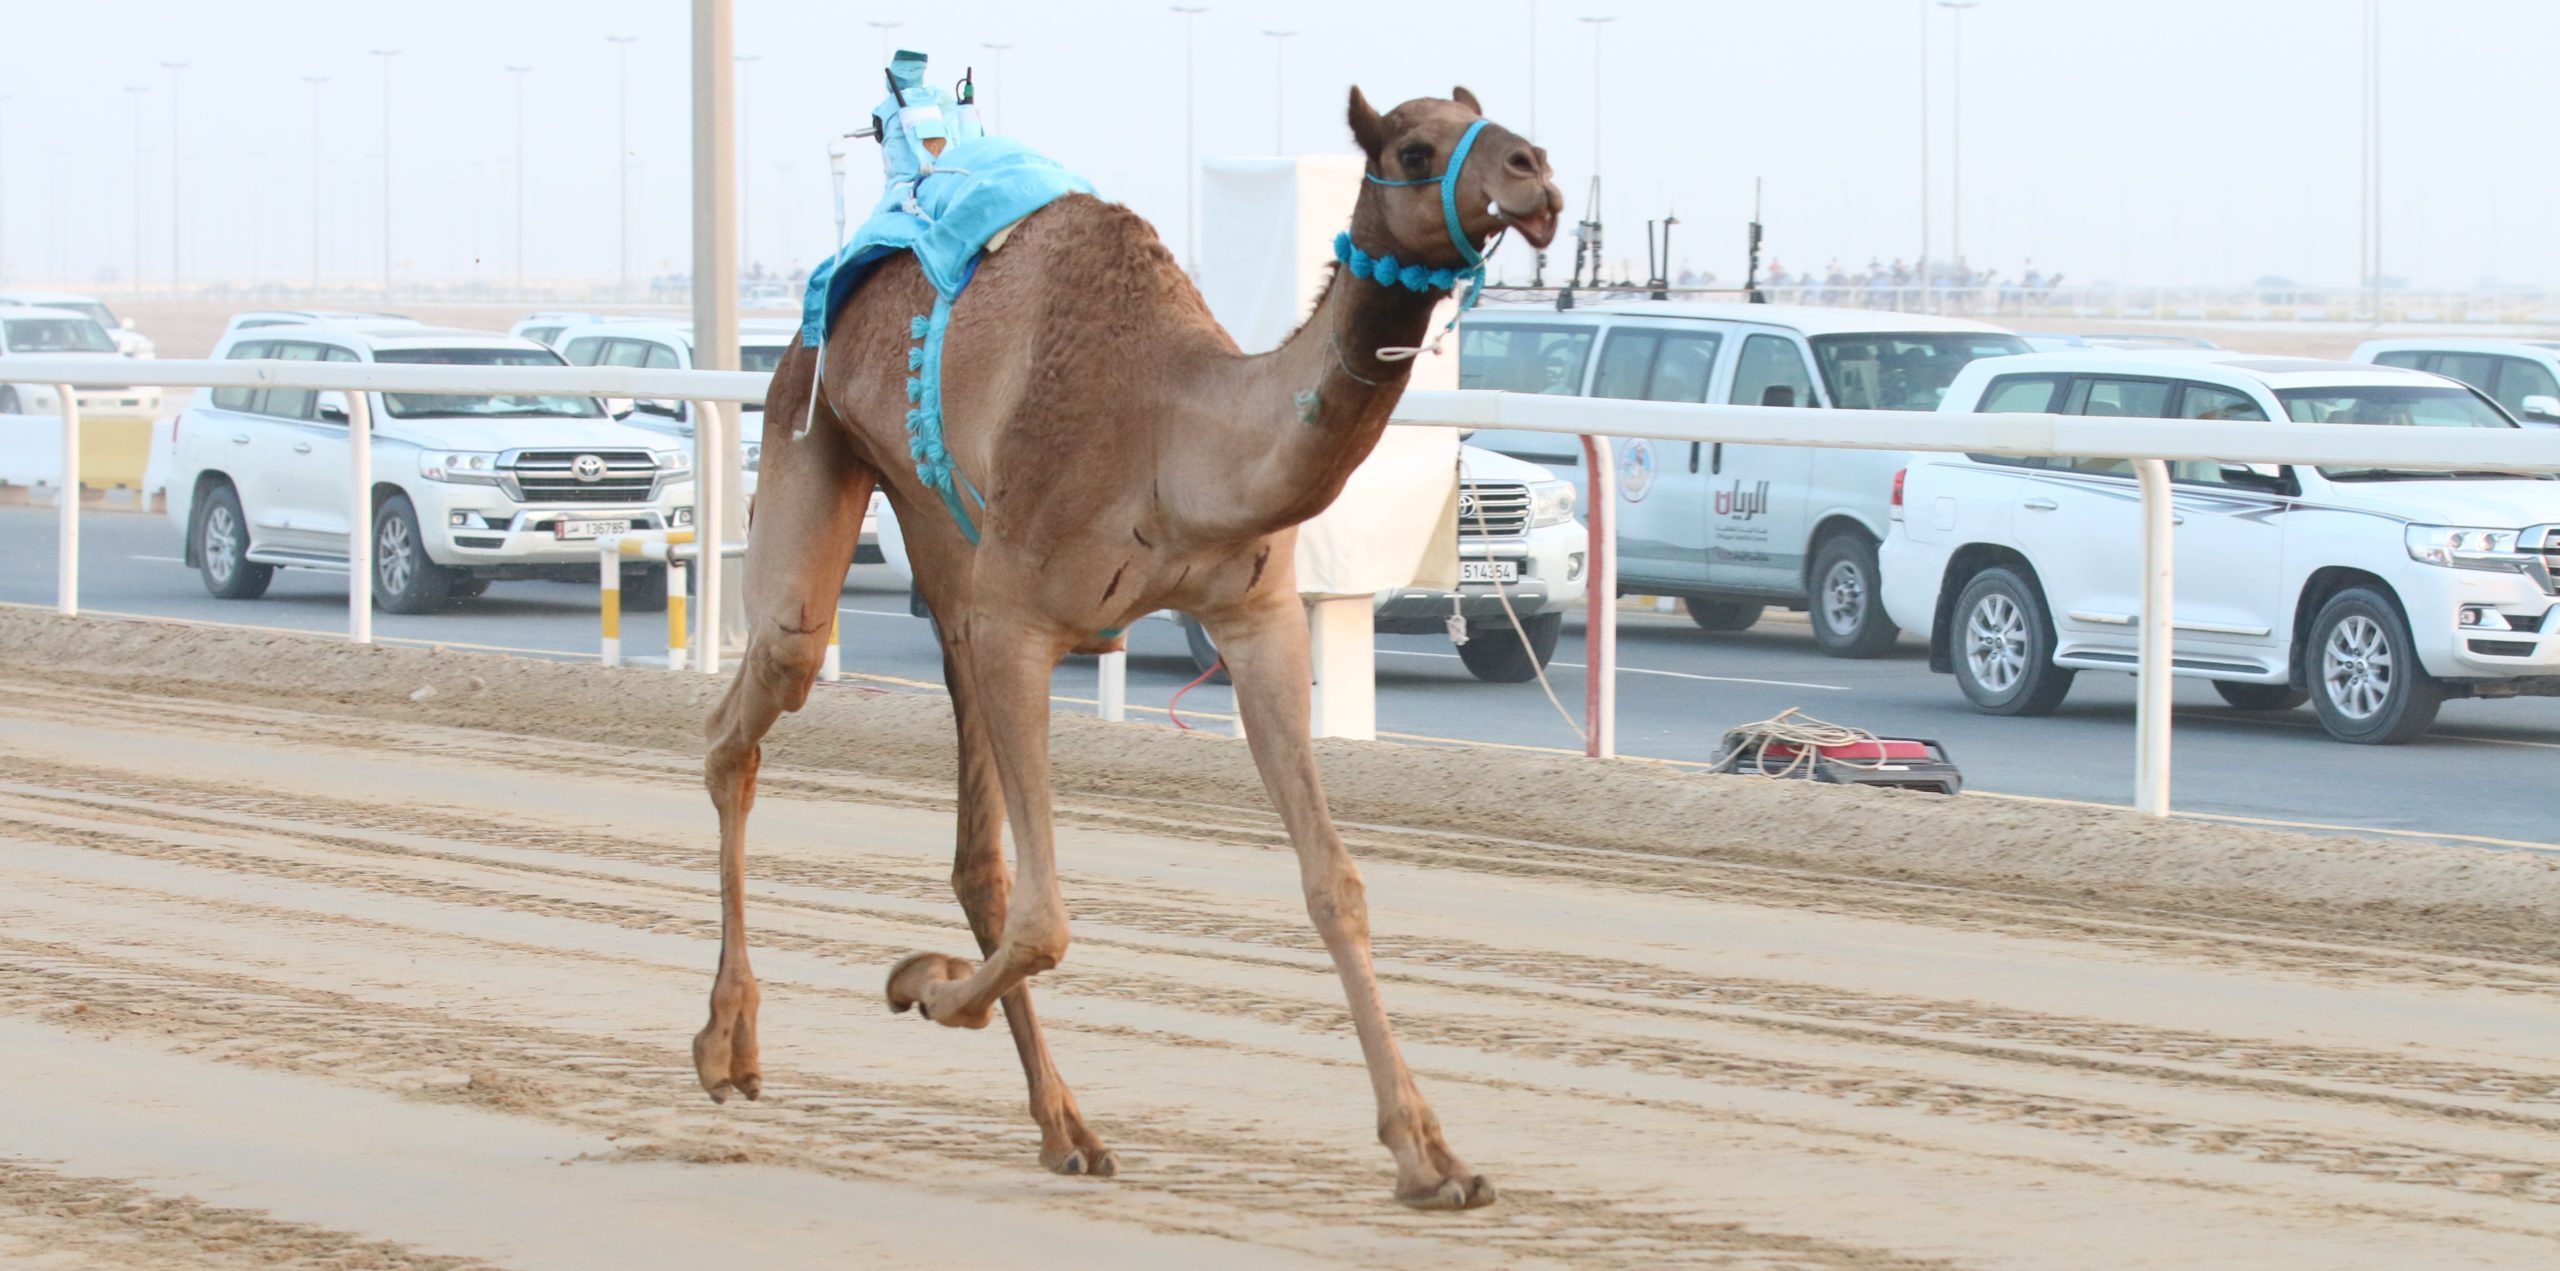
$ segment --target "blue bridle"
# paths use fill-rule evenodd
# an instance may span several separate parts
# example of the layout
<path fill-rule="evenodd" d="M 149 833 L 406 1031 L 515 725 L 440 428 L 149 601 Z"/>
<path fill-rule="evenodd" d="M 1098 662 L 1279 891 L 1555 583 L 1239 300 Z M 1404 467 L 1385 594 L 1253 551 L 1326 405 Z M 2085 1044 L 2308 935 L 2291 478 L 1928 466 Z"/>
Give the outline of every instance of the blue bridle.
<path fill-rule="evenodd" d="M 1394 181 L 1364 172 L 1365 181 L 1384 187 L 1412 187 L 1439 183 L 1448 237 L 1467 263 L 1461 268 L 1429 268 L 1397 262 L 1392 256 L 1372 257 L 1354 244 L 1347 229 L 1338 235 L 1335 244 L 1336 258 L 1356 277 L 1371 278 L 1383 285 L 1403 287 L 1418 292 L 1453 290 L 1461 280 L 1469 284 L 1466 294 L 1460 298 L 1460 313 L 1472 308 L 1481 294 L 1485 277 L 1485 258 L 1466 237 L 1457 206 L 1457 186 L 1474 143 L 1489 121 L 1479 118 L 1464 131 L 1441 175 Z"/>

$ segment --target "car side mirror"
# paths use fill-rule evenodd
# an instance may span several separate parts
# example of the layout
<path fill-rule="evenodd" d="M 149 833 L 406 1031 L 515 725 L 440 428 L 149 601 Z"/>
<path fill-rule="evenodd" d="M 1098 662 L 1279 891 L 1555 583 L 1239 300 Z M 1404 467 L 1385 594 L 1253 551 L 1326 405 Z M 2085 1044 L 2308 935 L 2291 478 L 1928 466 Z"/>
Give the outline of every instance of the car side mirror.
<path fill-rule="evenodd" d="M 633 403 L 631 408 L 643 413 L 673 419 L 680 419 L 684 417 L 684 406 L 681 401 L 670 399 L 639 399 Z"/>
<path fill-rule="evenodd" d="M 605 410 L 613 418 L 618 419 L 627 418 L 635 409 L 634 399 L 609 397 L 604 399 Z"/>
<path fill-rule="evenodd" d="M 133 331 L 136 327 L 133 319 L 129 317 L 119 318 L 119 329 L 126 331 Z"/>
<path fill-rule="evenodd" d="M 2519 405 L 2519 414 L 2538 419 L 2560 420 L 2560 398 L 2551 395 L 2535 394 L 2524 396 Z"/>
<path fill-rule="evenodd" d="M 2288 492 L 2291 483 L 2283 467 L 2276 465 L 2225 462 L 2218 465 L 2222 483 L 2233 487 L 2274 492 Z"/>
<path fill-rule="evenodd" d="M 1792 408 L 1796 406 L 1795 394 L 1792 386 L 1782 385 L 1772 385 L 1764 388 L 1760 405 L 1767 407 Z"/>
<path fill-rule="evenodd" d="M 344 391 L 328 390 L 320 393 L 317 400 L 317 413 L 320 420 L 343 424 L 347 423 L 351 416 L 351 409 Z"/>

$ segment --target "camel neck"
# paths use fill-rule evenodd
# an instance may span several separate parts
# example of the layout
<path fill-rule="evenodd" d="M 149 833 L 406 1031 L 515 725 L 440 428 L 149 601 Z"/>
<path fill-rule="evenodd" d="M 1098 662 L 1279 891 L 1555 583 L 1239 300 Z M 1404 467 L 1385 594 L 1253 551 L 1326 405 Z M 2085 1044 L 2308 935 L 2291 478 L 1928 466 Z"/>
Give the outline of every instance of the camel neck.
<path fill-rule="evenodd" d="M 1224 398 L 1237 411 L 1239 461 L 1223 470 L 1222 517 L 1261 533 L 1300 523 L 1328 505 L 1376 443 L 1410 375 L 1410 360 L 1380 360 L 1379 349 L 1416 346 L 1426 338 L 1437 297 L 1354 277 L 1337 268 L 1309 318 L 1277 351 L 1241 360 L 1233 395 Z"/>

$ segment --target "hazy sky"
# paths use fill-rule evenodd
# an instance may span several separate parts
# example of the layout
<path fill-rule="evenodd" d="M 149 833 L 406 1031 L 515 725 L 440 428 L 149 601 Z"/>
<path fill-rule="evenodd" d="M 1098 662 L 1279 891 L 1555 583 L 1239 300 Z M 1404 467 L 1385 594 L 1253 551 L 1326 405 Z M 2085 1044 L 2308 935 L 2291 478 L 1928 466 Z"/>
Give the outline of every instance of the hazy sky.
<path fill-rule="evenodd" d="M 124 276 L 133 261 L 136 101 L 139 86 L 144 274 L 158 282 L 170 271 L 171 60 L 176 62 L 186 277 L 309 277 L 314 107 L 304 76 L 319 75 L 323 270 L 331 277 L 380 274 L 383 47 L 400 49 L 390 68 L 394 250 L 405 275 L 512 278 L 516 116 L 506 64 L 526 64 L 526 259 L 532 277 L 607 277 L 615 271 L 615 52 L 605 35 L 629 35 L 633 273 L 684 269 L 689 259 L 688 5 L 681 0 L 226 0 L 1 0 L 0 266 L 9 278 Z M 1355 82 L 1382 106 L 1465 82 L 1497 118 L 1547 145 L 1578 217 L 1594 164 L 1593 39 L 1580 14 L 1609 14 L 1598 95 L 1612 256 L 1641 259 L 1641 221 L 1677 209 L 1676 255 L 1736 279 L 1755 178 L 1763 179 L 1770 250 L 1792 269 L 1918 252 L 1923 12 L 1930 27 L 1935 244 L 1946 252 L 1951 228 L 1951 16 L 1918 0 L 1210 0 L 1197 22 L 1199 154 L 1270 154 L 1276 117 L 1287 151 L 1348 150 L 1341 100 Z M 1964 22 L 1962 245 L 1972 262 L 2018 274 L 2026 258 L 2080 280 L 2242 282 L 2267 273 L 2333 286 L 2354 281 L 2358 230 L 2359 0 L 1984 0 Z M 1183 234 L 1183 21 L 1156 0 L 942 0 L 906 5 L 810 0 L 737 0 L 737 52 L 761 58 L 749 67 L 748 258 L 775 267 L 820 256 L 833 234 L 823 147 L 880 96 L 878 20 L 903 20 L 894 42 L 930 52 L 939 83 L 973 63 L 1003 129 L 1037 145 L 1151 218 L 1178 248 Z M 2560 166 L 2523 143 L 2551 116 L 2549 68 L 2560 41 L 2560 3 L 2542 0 L 2384 0 L 2385 271 L 2440 288 L 2560 279 L 2560 237 L 2543 231 L 2560 193 Z M 877 190 L 876 163 L 860 158 L 850 198 L 866 207 Z M 1273 28 L 1293 29 L 1276 116 Z"/>

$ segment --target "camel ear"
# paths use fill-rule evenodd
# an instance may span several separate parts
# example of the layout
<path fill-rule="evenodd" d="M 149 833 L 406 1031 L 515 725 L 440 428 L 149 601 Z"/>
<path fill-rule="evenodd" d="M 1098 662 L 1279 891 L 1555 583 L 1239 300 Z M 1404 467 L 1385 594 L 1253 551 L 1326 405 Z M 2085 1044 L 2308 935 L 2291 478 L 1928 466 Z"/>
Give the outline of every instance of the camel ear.
<path fill-rule="evenodd" d="M 1355 85 L 1350 91 L 1348 107 L 1348 121 L 1354 139 L 1371 159 L 1377 158 L 1382 152 L 1386 140 L 1382 120 L 1379 114 L 1369 103 L 1360 89 Z"/>
<path fill-rule="evenodd" d="M 1481 118 L 1484 113 L 1479 101 L 1471 91 L 1462 85 L 1453 89 L 1452 98 L 1455 102 Z"/>

